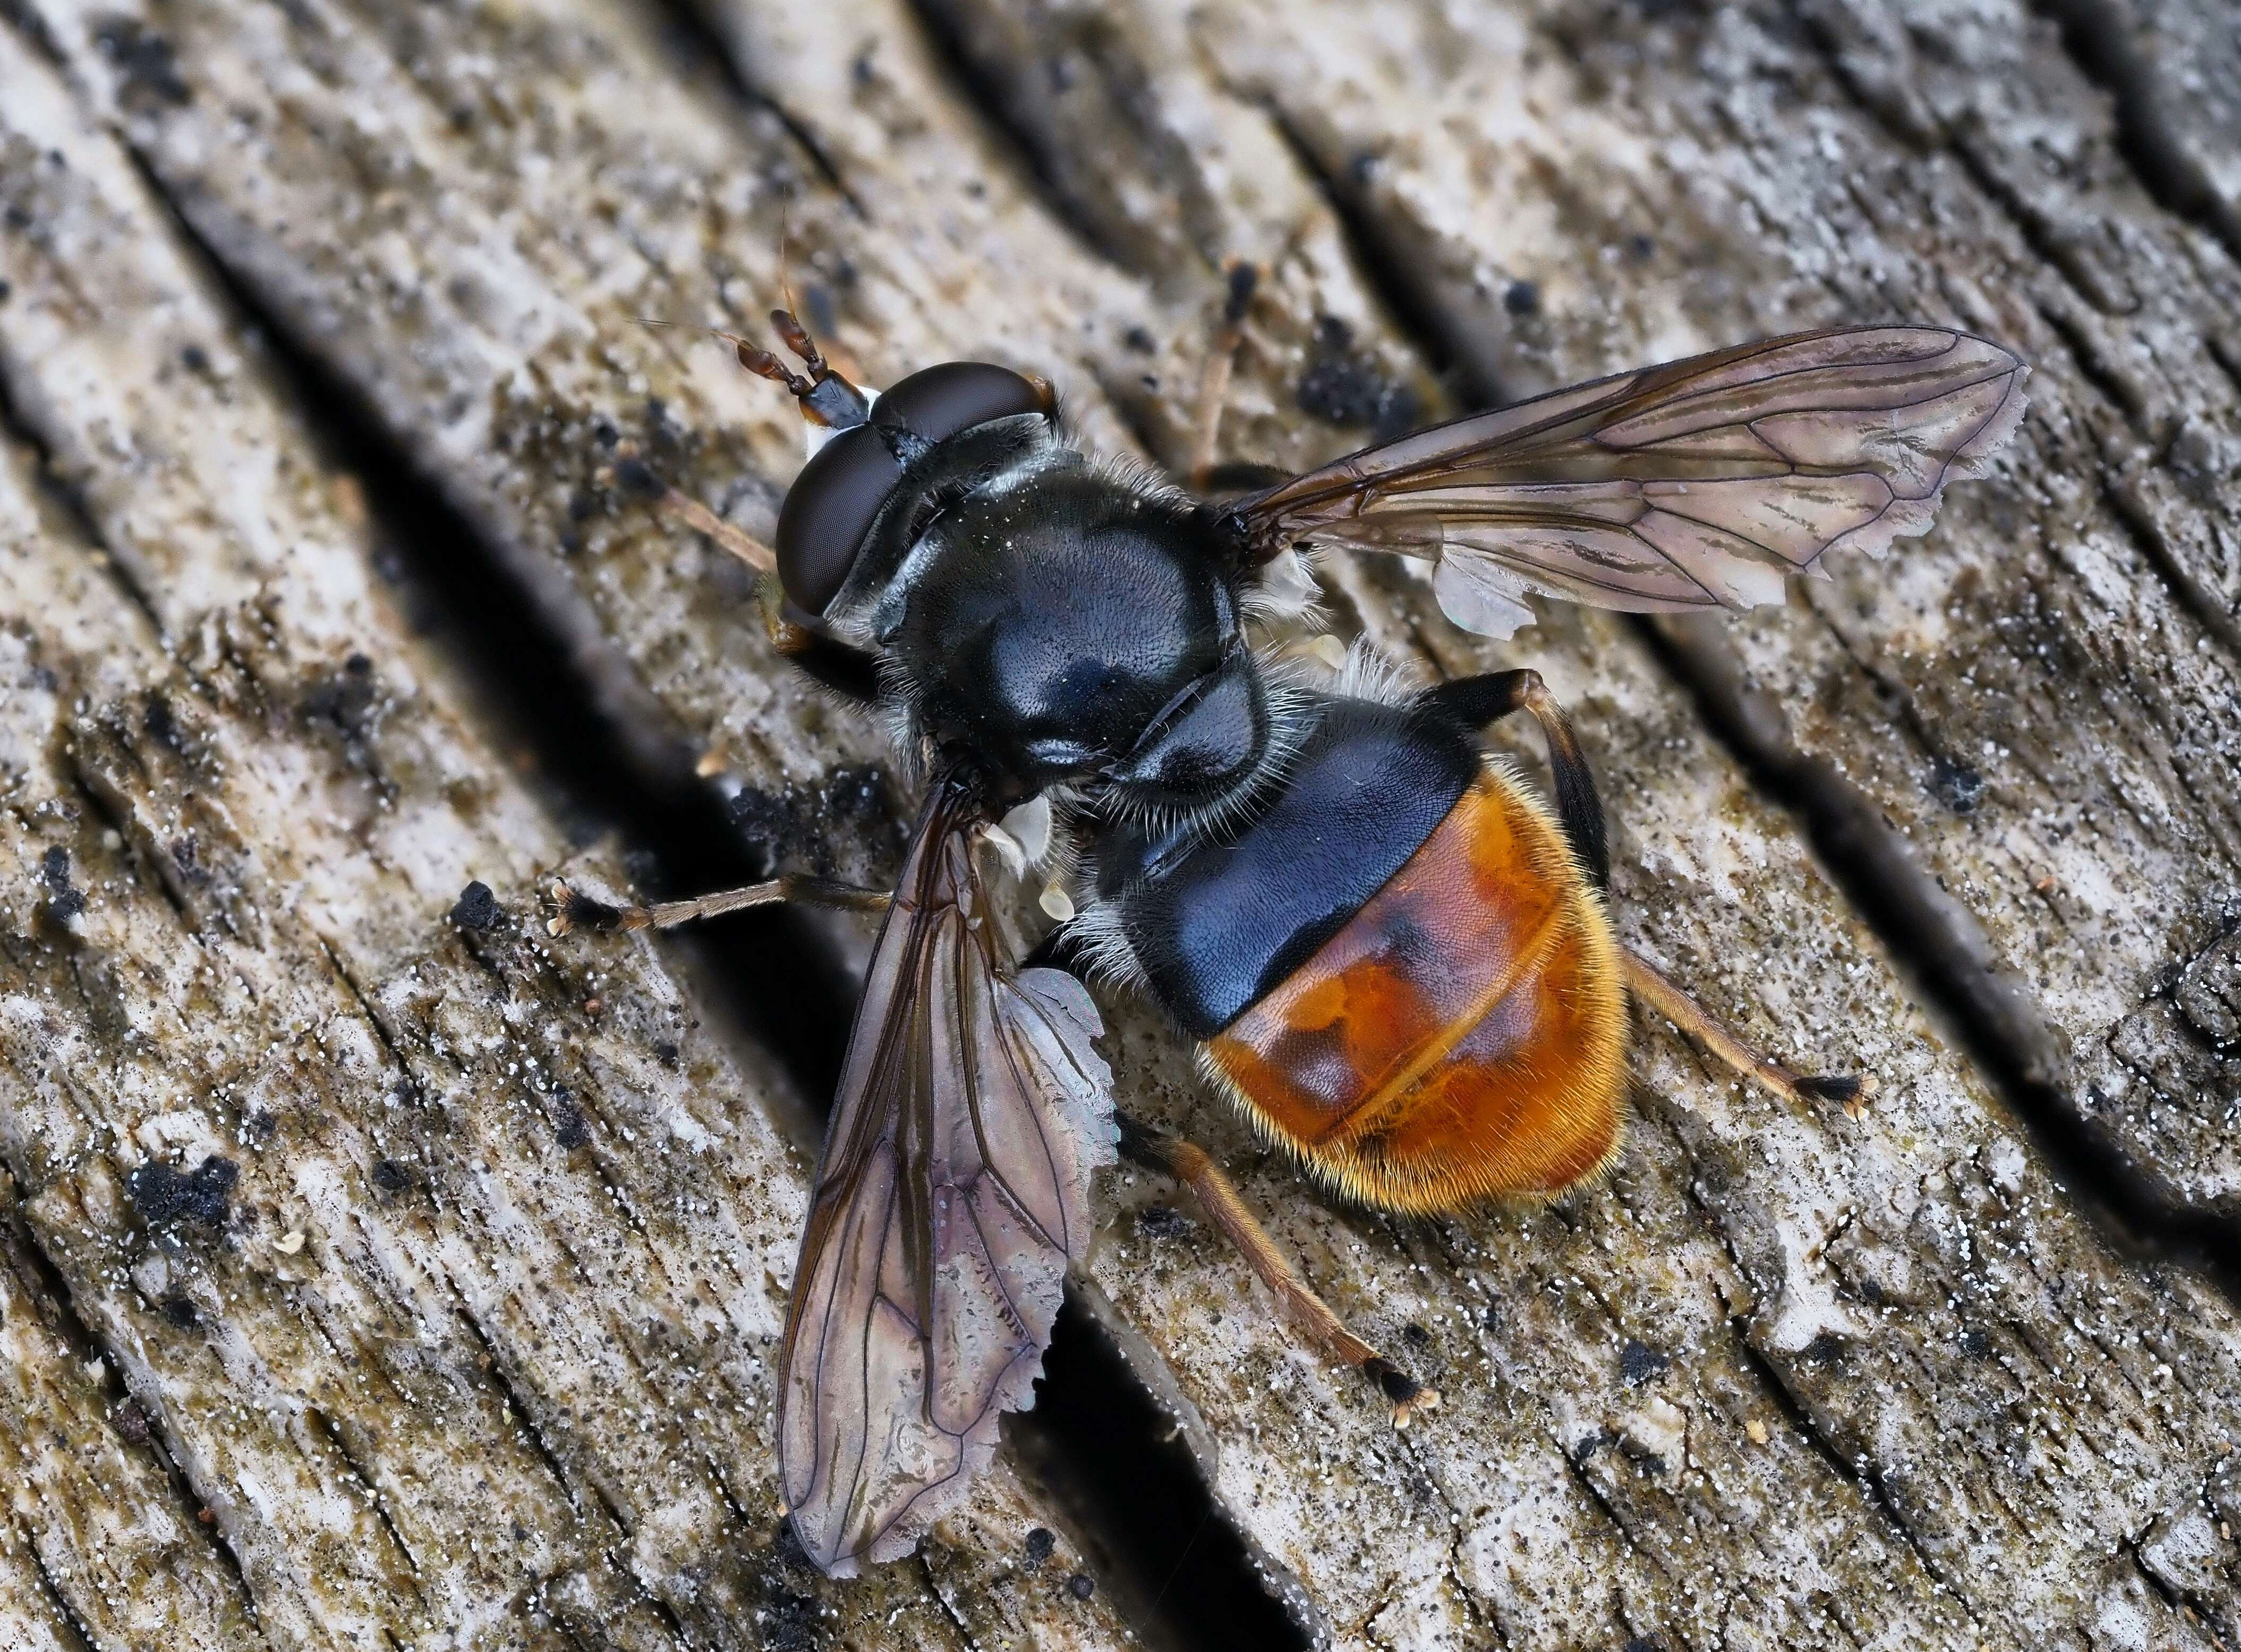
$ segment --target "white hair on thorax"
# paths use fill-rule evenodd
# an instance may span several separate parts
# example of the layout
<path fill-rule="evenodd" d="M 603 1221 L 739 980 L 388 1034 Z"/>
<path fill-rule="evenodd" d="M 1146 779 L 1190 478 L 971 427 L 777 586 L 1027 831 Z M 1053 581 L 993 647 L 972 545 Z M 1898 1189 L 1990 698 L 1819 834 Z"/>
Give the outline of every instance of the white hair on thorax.
<path fill-rule="evenodd" d="M 1332 694 L 1398 706 L 1410 701 L 1425 686 L 1416 668 L 1386 652 L 1366 636 L 1358 637 L 1350 647 L 1329 691 Z"/>

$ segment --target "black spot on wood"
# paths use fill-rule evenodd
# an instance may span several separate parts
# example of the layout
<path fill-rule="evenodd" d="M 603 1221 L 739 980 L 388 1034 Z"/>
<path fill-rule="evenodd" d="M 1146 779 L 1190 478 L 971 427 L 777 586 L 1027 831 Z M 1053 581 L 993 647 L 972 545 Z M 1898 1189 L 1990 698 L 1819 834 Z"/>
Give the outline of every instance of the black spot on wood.
<path fill-rule="evenodd" d="M 330 726 L 349 739 L 359 739 L 367 730 L 378 691 L 370 657 L 355 652 L 347 658 L 340 672 L 316 683 L 305 694 L 302 704 L 305 716 L 314 724 Z"/>
<path fill-rule="evenodd" d="M 97 26 L 94 37 L 105 56 L 117 67 L 125 82 L 124 92 L 127 102 L 158 100 L 177 107 L 191 102 L 192 91 L 178 73 L 175 50 L 167 37 L 145 30 L 137 20 L 128 17 L 111 17 Z"/>
<path fill-rule="evenodd" d="M 1503 294 L 1503 307 L 1511 315 L 1522 318 L 1537 315 L 1541 308 L 1541 292 L 1536 284 L 1521 280 L 1511 283 Z"/>
<path fill-rule="evenodd" d="M 1662 1375 L 1670 1368 L 1671 1360 L 1669 1354 L 1634 1339 L 1627 1339 L 1621 1350 L 1620 1367 L 1622 1380 L 1629 1385 L 1638 1386 Z"/>
<path fill-rule="evenodd" d="M 773 868 L 791 850 L 796 826 L 794 813 L 785 795 L 748 786 L 733 797 L 728 805 L 729 817 L 744 841 L 765 858 L 766 864 Z"/>
<path fill-rule="evenodd" d="M 818 1627 L 819 1610 L 818 1600 L 813 1596 L 787 1591 L 777 1594 L 766 1607 L 762 1622 L 764 1644 L 773 1652 L 808 1652 L 819 1643 Z"/>
<path fill-rule="evenodd" d="M 41 859 L 41 879 L 47 891 L 47 912 L 56 922 L 64 922 L 84 911 L 86 900 L 83 893 L 70 886 L 70 855 L 66 846 L 49 846 Z"/>
<path fill-rule="evenodd" d="M 617 484 L 627 493 L 644 498 L 659 498 L 667 492 L 667 484 L 642 459 L 631 458 L 619 460 L 614 467 Z"/>
<path fill-rule="evenodd" d="M 198 843 L 193 833 L 186 833 L 173 839 L 167 846 L 175 867 L 184 880 L 197 885 L 207 885 L 211 880 L 211 871 L 201 864 Z"/>
<path fill-rule="evenodd" d="M 449 914 L 451 921 L 460 929 L 475 933 L 485 933 L 497 927 L 504 920 L 504 912 L 493 892 L 486 884 L 478 880 L 467 884 Z"/>
<path fill-rule="evenodd" d="M 1982 799 L 1985 784 L 1980 772 L 1973 767 L 1940 755 L 1933 764 L 1930 785 L 1934 794 L 1955 813 L 1965 815 L 1974 812 Z"/>
<path fill-rule="evenodd" d="M 877 765 L 840 767 L 813 785 L 788 786 L 780 792 L 749 786 L 734 794 L 727 805 L 730 819 L 741 841 L 761 857 L 766 876 L 788 866 L 831 876 L 846 859 L 872 881 L 892 871 L 901 845 L 895 814 L 889 802 L 886 776 Z"/>
<path fill-rule="evenodd" d="M 1823 1332 L 1815 1337 L 1802 1351 L 1800 1358 L 1806 1362 L 1825 1366 L 1833 1365 L 1842 1361 L 1847 1351 L 1844 1340 L 1834 1333 Z"/>
<path fill-rule="evenodd" d="M 569 1094 L 563 1091 L 556 1095 L 552 1114 L 555 1140 L 565 1149 L 572 1150 L 584 1145 L 589 1139 L 588 1127 L 581 1108 Z"/>
<path fill-rule="evenodd" d="M 1415 398 L 1408 388 L 1381 371 L 1370 357 L 1355 349 L 1351 328 L 1339 318 L 1327 316 L 1319 320 L 1307 366 L 1295 388 L 1295 400 L 1304 412 L 1343 428 L 1369 426 L 1379 438 L 1399 435 L 1413 425 L 1419 412 Z"/>
<path fill-rule="evenodd" d="M 1230 265 L 1227 273 L 1224 312 L 1225 322 L 1234 325 L 1241 321 L 1248 310 L 1258 284 L 1258 270 L 1251 264 L 1240 259 Z"/>
<path fill-rule="evenodd" d="M 199 1323 L 199 1313 L 193 1302 L 184 1297 L 174 1295 L 161 1299 L 159 1308 L 166 1321 L 179 1330 L 194 1329 Z"/>
<path fill-rule="evenodd" d="M 1075 1573 L 1068 1578 L 1067 1586 L 1069 1592 L 1078 1600 L 1086 1602 L 1092 1598 L 1095 1590 L 1094 1581 L 1085 1573 Z"/>
<path fill-rule="evenodd" d="M 184 754 L 184 747 L 175 716 L 166 698 L 159 693 L 151 695 L 142 719 L 146 732 L 162 746 L 175 752 Z"/>
<path fill-rule="evenodd" d="M 1141 1232 L 1149 1238 L 1163 1240 L 1178 1236 L 1193 1231 L 1196 1225 L 1187 1217 L 1169 1207 L 1160 1205 L 1147 1205 L 1136 1212 L 1136 1221 Z"/>
<path fill-rule="evenodd" d="M 226 1220 L 231 1194 L 238 1178 L 238 1167 L 228 1160 L 211 1155 L 193 1172 L 184 1175 L 166 1160 L 151 1160 L 135 1168 L 126 1178 L 127 1194 L 143 1223 L 152 1231 L 171 1231 L 190 1223 L 217 1228 Z"/>
<path fill-rule="evenodd" d="M 111 1425 L 119 1436 L 130 1444 L 144 1444 L 151 1436 L 150 1423 L 144 1411 L 132 1399 L 120 1400 L 110 1410 L 109 1415 Z"/>
<path fill-rule="evenodd" d="M 393 1194 L 404 1193 L 412 1187 L 412 1179 L 409 1171 L 394 1159 L 384 1158 L 373 1164 L 371 1174 L 373 1183 L 381 1191 Z"/>
<path fill-rule="evenodd" d="M 1048 1560 L 1055 1547 L 1055 1536 L 1047 1528 L 1035 1527 L 1027 1533 L 1024 1548 L 1025 1563 L 1031 1568 L 1039 1567 Z"/>

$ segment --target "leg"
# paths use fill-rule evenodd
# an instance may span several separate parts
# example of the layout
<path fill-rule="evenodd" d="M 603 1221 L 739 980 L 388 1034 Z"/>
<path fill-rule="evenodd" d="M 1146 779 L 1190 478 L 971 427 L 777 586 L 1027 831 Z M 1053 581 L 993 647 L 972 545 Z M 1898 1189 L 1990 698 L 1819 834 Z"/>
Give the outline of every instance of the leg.
<path fill-rule="evenodd" d="M 823 686 L 859 704 L 868 706 L 878 700 L 880 689 L 876 656 L 834 638 L 788 602 L 775 580 L 766 580 L 760 588 L 766 631 L 778 652 Z"/>
<path fill-rule="evenodd" d="M 1438 1405 L 1438 1392 L 1424 1388 L 1350 1331 L 1291 1267 L 1221 1169 L 1194 1144 L 1120 1114 L 1121 1152 L 1132 1160 L 1190 1186 L 1213 1224 L 1234 1244 L 1264 1284 L 1276 1294 L 1294 1328 L 1333 1360 L 1360 1368 L 1377 1384 L 1392 1408 L 1395 1427 L 1405 1428 L 1413 1412 Z"/>
<path fill-rule="evenodd" d="M 650 505 L 660 513 L 706 537 L 759 573 L 772 574 L 777 567 L 773 552 L 750 535 L 717 516 L 702 504 L 667 485 L 643 458 L 635 442 L 625 441 L 617 445 L 612 466 L 601 472 L 601 479 L 610 481 L 626 493 Z"/>
<path fill-rule="evenodd" d="M 817 877 L 791 874 L 764 882 L 692 899 L 646 906 L 610 905 L 581 894 L 563 880 L 555 880 L 547 891 L 546 903 L 553 912 L 545 926 L 555 938 L 579 930 L 597 933 L 672 927 L 693 920 L 764 906 L 786 902 L 855 911 L 885 911 L 891 900 L 890 894 Z"/>
<path fill-rule="evenodd" d="M 662 515 L 702 534 L 760 575 L 775 576 L 775 554 L 758 540 L 660 479 L 628 444 L 621 444 L 613 470 L 615 479 L 626 491 L 648 501 Z M 779 651 L 823 685 L 854 700 L 867 704 L 879 697 L 874 657 L 785 616 L 779 601 L 766 606 L 766 625 Z M 778 592 L 774 578 L 764 581 L 766 592 Z"/>
<path fill-rule="evenodd" d="M 718 517 L 704 505 L 663 484 L 651 499 L 658 510 L 705 536 L 759 574 L 773 574 L 776 567 L 774 552 L 743 531 Z"/>
<path fill-rule="evenodd" d="M 1845 1102 L 1848 1112 L 1856 1113 L 1856 1104 L 1877 1088 L 1874 1074 L 1802 1076 L 1751 1049 L 1742 1039 L 1670 979 L 1629 949 L 1621 948 L 1627 984 L 1638 1000 L 1704 1045 L 1716 1058 L 1740 1075 L 1755 1079 L 1785 1100 L 1800 1107 L 1811 1099 Z"/>
<path fill-rule="evenodd" d="M 1215 470 L 1214 460 L 1221 416 L 1241 335 L 1241 325 L 1259 281 L 1258 267 L 1241 260 L 1231 263 L 1227 271 L 1228 291 L 1221 323 L 1203 369 L 1197 395 L 1188 475 L 1190 487 L 1201 492 L 1208 486 Z"/>
<path fill-rule="evenodd" d="M 1547 743 L 1561 821 L 1586 874 L 1598 889 L 1608 886 L 1609 863 L 1603 816 L 1591 775 L 1568 718 L 1536 671 L 1525 669 L 1451 680 L 1426 692 L 1423 703 L 1474 732 L 1522 708 L 1530 712 L 1540 724 Z"/>

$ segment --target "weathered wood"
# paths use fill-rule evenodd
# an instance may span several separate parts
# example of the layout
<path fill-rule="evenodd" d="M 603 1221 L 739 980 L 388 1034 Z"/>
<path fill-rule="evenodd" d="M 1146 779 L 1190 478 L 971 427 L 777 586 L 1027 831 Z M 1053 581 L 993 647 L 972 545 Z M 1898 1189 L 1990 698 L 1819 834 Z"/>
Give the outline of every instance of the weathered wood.
<path fill-rule="evenodd" d="M 1576 707 L 1616 825 L 1615 895 L 1627 933 L 1786 1055 L 1874 1067 L 1886 1088 L 1863 1117 L 1788 1115 L 1653 1037 L 1634 1142 L 1612 1181 L 1545 1209 L 1403 1226 L 1331 1207 L 1214 1110 L 1167 1033 L 1118 1012 L 1113 1045 L 1135 1105 L 1207 1140 L 1333 1303 L 1428 1371 L 1448 1402 L 1408 1435 L 1288 1338 L 1230 1259 L 1138 1211 L 1174 1194 L 1126 1174 L 1085 1288 L 1198 1448 L 1219 1502 L 1314 1629 L 1340 1645 L 2213 1645 L 2241 1640 L 2232 1537 L 2241 1344 L 2231 1301 L 2180 1266 L 2130 1259 L 2094 1231 L 1949 1030 L 1962 1013 L 2022 1096 L 2095 1132 L 2166 1207 L 2231 1220 L 2235 801 L 2232 260 L 2125 167 L 2107 110 L 2043 23 L 1996 2 L 1774 12 L 1548 6 L 1048 5 L 927 0 L 933 35 L 899 4 L 708 3 L 739 76 L 782 124 L 601 6 L 253 12 L 193 3 L 116 9 L 33 4 L 69 73 L 253 301 L 350 389 L 576 644 L 651 766 L 714 753 L 722 788 L 770 787 L 880 754 L 874 736 L 775 672 L 741 584 L 707 548 L 669 535 L 609 485 L 604 425 L 681 485 L 761 532 L 799 450 L 778 398 L 635 315 L 749 324 L 779 294 L 775 183 L 788 179 L 795 290 L 875 383 L 942 356 L 983 353 L 1061 372 L 1093 438 L 1180 458 L 1198 344 L 1228 255 L 1270 262 L 1224 431 L 1228 452 L 1285 464 L 1323 456 L 1452 393 L 1479 400 L 1795 324 L 1898 313 L 1957 318 L 2022 344 L 2041 365 L 2034 412 L 1999 478 L 1956 494 L 1939 531 L 1777 612 L 1653 653 L 1635 627 L 1561 612 L 1508 649 L 1457 637 L 1406 578 L 1340 565 L 1339 621 L 1442 673 L 1530 659 Z M 1846 867 L 1850 904 L 1754 773 L 1818 831 L 1894 830 L 1983 930 L 1926 936 L 1903 910 L 1952 922 L 1902 862 Z M 2214 174 L 2218 77 L 2177 130 Z M 624 1116 L 658 1075 L 619 1060 L 602 1105 Z M 87 439 L 65 469 L 95 502 L 115 465 Z M 606 951 L 516 966 L 526 975 L 619 967 Z M 607 1451 L 620 1409 L 578 1430 L 572 1451 Z M 1926 993 L 1891 968 L 1891 950 L 1926 962 Z M 1698 695 L 1753 770 L 1709 738 Z"/>
<path fill-rule="evenodd" d="M 53 1607 L 99 1645 L 562 1644 L 765 1646 L 817 1626 L 927 1644 L 1107 1645 L 1125 1633 L 1106 1606 L 1059 1588 L 1077 1561 L 1062 1542 L 1039 1577 L 1018 1564 L 1020 1535 L 1057 1519 L 1004 1468 L 987 1498 L 913 1567 L 840 1591 L 778 1550 L 769 1363 L 805 1201 L 805 1164 L 774 1121 L 786 1083 L 764 1057 L 723 1037 L 650 951 L 548 957 L 527 891 L 569 848 L 462 712 L 460 690 L 372 585 L 365 516 L 350 478 L 328 473 L 256 344 L 197 268 L 115 142 L 81 121 L 59 77 L 0 34 L 0 174 L 8 216 L 0 355 L 11 408 L 84 513 L 77 522 L 45 505 L 18 444 L 0 472 L 7 864 L 18 868 L 0 942 L 4 1145 L 24 1225 L 67 1300 L 9 1255 L 10 1553 L 36 1553 L 45 1590 L 11 1595 L 6 1609 L 28 1626 Z M 130 1395 L 107 1405 L 95 1351 Z"/>
<path fill-rule="evenodd" d="M 2045 31 L 2012 12 L 1973 7 L 1888 16 L 1878 38 L 1918 40 L 1924 61 L 1878 77 L 1889 95 L 2015 101 L 2027 108 L 1924 123 L 1896 143 L 1857 84 L 1831 83 L 1818 47 L 1844 16 L 1810 10 L 1803 33 L 1778 17 L 1485 6 L 1408 17 L 1390 10 L 1194 7 L 1181 53 L 1171 15 L 1116 21 L 1112 9 L 960 4 L 938 7 L 1033 144 L 1113 180 L 1136 165 L 1180 63 L 1205 75 L 1174 101 L 1188 108 L 1222 95 L 1268 110 L 1348 212 L 1421 332 L 1455 362 L 1468 392 L 1490 398 L 1823 318 L 1953 311 L 2030 347 L 2044 366 L 2016 487 L 1972 492 L 1930 542 L 1901 546 L 1904 574 L 1840 565 L 1836 593 L 1737 627 L 1752 677 L 1796 718 L 1803 746 L 1834 760 L 1813 782 L 1866 795 L 1816 799 L 1845 827 L 1887 815 L 1987 925 L 1990 944 L 1950 965 L 1995 1040 L 2051 1022 L 2082 1048 L 2143 1047 L 2177 1068 L 2148 1105 L 2101 1060 L 2040 1075 L 2162 1189 L 2226 1215 L 2234 1072 L 2176 1019 L 2216 1020 L 2221 953 L 2200 951 L 2234 921 L 2235 716 L 2231 512 L 2211 480 L 2231 467 L 2232 392 L 2216 344 L 2230 334 L 2235 273 L 2213 243 L 2159 212 L 2115 162 L 2105 117 Z M 1756 1351 L 1850 1459 L 1856 1455 L 1963 1598 L 1978 1598 L 1947 1549 L 2003 1474 L 1941 1448 L 1903 1446 L 1905 1404 L 1836 1384 L 1760 1321 Z M 2134 455 L 2097 363 L 2064 345 L 2080 245 L 2120 249 L 2157 366 L 2128 411 L 2164 458 Z M 1590 694 L 1606 780 L 1638 800 L 1614 806 L 1638 836 L 1701 813 L 1655 747 L 1628 757 L 1608 711 L 1619 648 L 1598 642 Z M 2090 1622 L 2097 1589 L 2070 1562 L 1998 1586 L 1987 1625 Z M 2202 1529 L 2191 1483 L 2225 1450 L 2222 1421 L 2164 1457 L 2163 1527 Z M 1736 993 L 1826 1006 L 1828 982 L 1783 983 L 1787 964 L 1697 936 L 1698 958 L 1752 957 Z M 2230 1549 L 2216 1571 L 2159 1582 L 2232 1605 Z M 2038 202 L 2019 226 L 1997 179 L 2028 169 Z M 1987 960 L 2030 964 L 2021 1015 Z M 1790 738 L 1759 703 L 1757 756 L 1783 757 Z M 1912 1378 L 1920 1393 L 1971 1388 L 1957 1364 Z M 2137 1529 L 2108 1507 L 2098 1543 L 2112 1554 Z M 1984 1137 L 1989 1120 L 1938 1129 L 1945 1153 Z M 1750 1221 L 1720 1221 L 1739 1258 Z M 2067 164 L 2047 183 L 2049 131 Z M 2179 1008 L 2167 982 L 2204 981 Z"/>

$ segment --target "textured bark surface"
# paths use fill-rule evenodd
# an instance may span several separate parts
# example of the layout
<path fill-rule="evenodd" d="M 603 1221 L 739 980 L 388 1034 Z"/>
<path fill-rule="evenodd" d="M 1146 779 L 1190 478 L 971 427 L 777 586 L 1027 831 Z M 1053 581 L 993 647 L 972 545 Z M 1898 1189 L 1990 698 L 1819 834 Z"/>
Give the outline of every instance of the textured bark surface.
<path fill-rule="evenodd" d="M 1177 1567 L 1201 1542 L 1314 1640 L 1343 1647 L 2231 1647 L 2241 1642 L 2241 980 L 2240 47 L 2229 7 L 2117 0 L 1800 0 L 1790 5 L 1207 3 L 699 0 L 699 8 L 17 0 L 0 31 L 0 1141 L 14 1196 L 0 1251 L 2 1644 L 802 1645 L 1240 1643 Z M 1032 1423 L 920 1562 L 822 1585 L 776 1544 L 766 1356 L 785 1303 L 813 1100 L 732 1021 L 721 957 L 538 940 L 534 876 L 559 863 L 619 888 L 635 877 L 556 773 L 521 774 L 446 642 L 375 575 L 401 522 L 431 531 L 564 659 L 625 781 L 706 791 L 744 862 L 778 850 L 870 877 L 891 870 L 898 813 L 877 732 L 779 670 L 737 571 L 617 485 L 617 446 L 759 533 L 799 459 L 793 413 L 714 348 L 634 318 L 753 327 L 782 287 L 870 383 L 957 355 L 1054 372 L 1090 442 L 1173 465 L 1228 257 L 1266 264 L 1223 429 L 1224 456 L 1299 465 L 1442 411 L 1789 327 L 1903 316 L 1957 321 L 2019 344 L 2037 365 L 2032 411 L 1997 475 L 1955 492 L 1936 533 L 1731 625 L 1655 627 L 1561 610 L 1501 647 L 1457 634 L 1407 572 L 1335 564 L 1332 620 L 1432 675 L 1531 662 L 1575 709 L 1610 810 L 1622 933 L 1776 1051 L 1882 1078 L 1869 1108 L 1795 1114 L 1646 1031 L 1633 1137 L 1613 1177 L 1546 1208 L 1407 1224 L 1332 1205 L 1212 1103 L 1169 1032 L 1107 999 L 1123 1100 L 1208 1145 L 1335 1308 L 1436 1382 L 1446 1402 L 1408 1433 L 1294 1341 L 1171 1187 L 1118 1172 L 1072 1334 L 1114 1348 L 1169 1421 L 1096 1441 Z M 1084 1459 L 1144 1460 L 1177 1431 L 1203 1482 L 1147 1572 L 1138 1509 Z M 387 480 L 369 497 L 319 444 L 341 429 Z"/>

